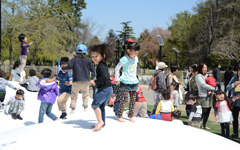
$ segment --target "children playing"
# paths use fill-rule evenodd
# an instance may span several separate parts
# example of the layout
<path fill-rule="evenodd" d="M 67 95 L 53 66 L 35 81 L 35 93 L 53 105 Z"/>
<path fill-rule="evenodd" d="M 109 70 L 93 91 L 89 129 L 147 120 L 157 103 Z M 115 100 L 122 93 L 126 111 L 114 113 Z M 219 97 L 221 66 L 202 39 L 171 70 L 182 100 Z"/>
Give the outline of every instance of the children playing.
<path fill-rule="evenodd" d="M 177 124 L 183 125 L 183 122 L 180 120 L 181 112 L 182 111 L 176 110 L 173 112 L 172 111 L 171 118 L 172 116 L 172 121 L 170 122 Z"/>
<path fill-rule="evenodd" d="M 58 116 L 57 118 L 51 111 L 54 103 L 55 103 L 56 99 L 59 94 L 59 89 L 56 83 L 57 82 L 47 83 L 44 81 L 47 80 L 51 77 L 52 72 L 50 69 L 46 68 L 42 70 L 41 74 L 43 78 L 38 81 L 36 85 L 36 86 L 40 88 L 39 92 L 38 93 L 38 100 L 42 101 L 41 102 L 39 114 L 38 123 L 42 123 L 44 119 L 44 114 L 45 114 L 50 118 L 53 120 L 58 120 Z"/>
<path fill-rule="evenodd" d="M 13 64 L 13 69 L 11 70 L 11 74 L 9 78 L 9 81 L 19 82 L 20 80 L 20 82 L 26 79 L 26 77 L 25 79 L 26 73 L 23 69 L 19 75 L 18 76 L 18 72 L 21 66 L 21 65 L 20 61 L 15 61 L 14 66 Z"/>
<path fill-rule="evenodd" d="M 136 99 L 137 99 L 135 103 L 134 114 L 133 116 L 135 117 L 140 116 L 142 118 L 148 118 L 147 109 L 147 103 L 145 97 L 144 98 L 143 93 L 141 88 L 138 84 L 138 90 L 136 91 L 137 93 Z"/>
<path fill-rule="evenodd" d="M 227 138 L 229 138 L 230 134 L 229 127 L 232 120 L 233 122 L 233 118 L 232 113 L 230 109 L 230 101 L 229 101 L 225 99 L 226 97 L 223 91 L 221 90 L 217 90 L 219 91 L 216 91 L 214 98 L 213 97 L 215 112 L 215 118 L 218 123 L 220 123 L 221 129 L 221 135 Z"/>
<path fill-rule="evenodd" d="M 12 97 L 10 97 L 10 98 L 6 105 L 8 106 L 6 107 L 10 107 L 6 110 L 8 110 L 7 113 L 8 114 L 10 114 L 11 115 L 13 119 L 17 119 L 21 120 L 23 119 L 20 115 L 21 113 L 24 109 L 25 104 L 24 97 L 24 91 L 22 89 L 18 89 L 20 90 L 17 90 L 16 95 Z"/>
<path fill-rule="evenodd" d="M 96 86 L 98 90 L 91 105 L 96 115 L 97 121 L 97 125 L 93 126 L 93 130 L 97 131 L 106 125 L 105 118 L 105 107 L 109 99 L 113 92 L 112 85 L 109 74 L 108 67 L 106 63 L 106 62 L 110 60 L 112 56 L 111 54 L 112 50 L 109 45 L 105 44 L 101 44 L 99 45 L 95 45 L 90 48 L 90 53 L 93 61 L 96 66 L 96 79 L 95 81 L 91 80 L 91 84 L 96 84 Z"/>
<path fill-rule="evenodd" d="M 157 118 L 160 111 L 161 119 L 162 120 L 167 121 L 171 121 L 171 112 L 175 111 L 174 110 L 173 104 L 171 100 L 170 99 L 170 91 L 168 90 L 163 90 L 162 95 L 162 96 L 164 100 L 161 100 L 158 105 L 155 113 L 156 114 L 156 118 Z"/>
<path fill-rule="evenodd" d="M 138 57 L 137 56 L 139 52 L 140 48 L 140 44 L 137 43 L 130 39 L 128 39 L 127 44 L 127 55 L 123 56 L 118 64 L 115 69 L 115 82 L 116 84 L 120 84 L 121 94 L 121 100 L 119 108 L 117 117 L 120 122 L 125 122 L 122 117 L 123 112 L 125 107 L 126 101 L 127 103 L 128 94 L 129 92 L 130 98 L 129 110 L 128 117 L 129 117 L 131 122 L 135 122 L 135 120 L 133 118 L 134 108 L 136 96 L 136 89 L 137 91 L 139 81 L 138 80 L 136 76 L 137 70 Z M 123 68 L 122 74 L 119 79 L 119 72 L 122 66 Z"/>
<path fill-rule="evenodd" d="M 0 109 L 3 109 L 4 107 L 4 103 L 3 103 L 5 99 L 6 91 L 6 86 L 7 86 L 15 90 L 17 90 L 17 88 L 4 79 L 4 78 L 6 74 L 4 71 L 0 71 Z"/>
<path fill-rule="evenodd" d="M 62 70 L 62 68 L 59 72 L 57 77 L 55 77 L 51 80 L 46 80 L 46 83 L 49 83 L 54 81 L 59 80 L 60 89 L 59 90 L 60 95 L 57 100 L 59 110 L 63 112 L 62 113 L 60 117 L 60 119 L 66 119 L 67 113 L 66 108 L 66 104 L 68 99 L 71 95 L 72 87 L 72 76 L 71 72 L 67 70 Z M 69 61 L 68 57 L 62 57 L 60 60 L 60 68 L 67 66 Z"/>
<path fill-rule="evenodd" d="M 40 89 L 36 86 L 36 82 L 37 83 L 39 79 L 36 75 L 36 71 L 34 69 L 30 69 L 29 72 L 29 76 L 25 81 L 24 79 L 21 83 L 19 80 L 20 85 L 26 88 L 28 91 L 33 92 L 38 92 L 39 90 Z M 28 83 L 30 84 L 27 84 Z"/>
<path fill-rule="evenodd" d="M 188 97 L 189 98 L 187 98 L 189 102 L 190 102 L 192 106 L 191 107 L 191 112 L 189 116 L 188 123 L 191 126 L 195 127 L 200 128 L 200 125 L 202 117 L 201 118 L 202 114 L 202 109 L 201 105 L 197 102 L 197 95 L 195 93 L 191 92 Z"/>
<path fill-rule="evenodd" d="M 72 112 L 70 113 L 74 113 L 76 106 L 78 95 L 78 94 L 81 89 L 82 94 L 83 104 L 84 110 L 86 110 L 88 106 L 89 97 L 89 93 L 90 75 L 90 70 L 93 74 L 94 77 L 95 73 L 95 70 L 94 65 L 90 59 L 86 57 L 87 51 L 87 46 L 82 44 L 81 44 L 77 46 L 76 51 L 76 57 L 72 58 L 68 64 L 68 66 L 62 67 L 62 70 L 66 70 L 73 69 L 73 81 L 72 88 L 71 103 L 70 107 L 72 108 Z"/>
<path fill-rule="evenodd" d="M 27 54 L 28 56 L 29 51 L 28 47 L 34 43 L 32 42 L 31 41 L 28 45 L 26 42 L 27 42 L 27 38 L 25 34 L 20 34 L 18 38 L 19 38 L 19 40 L 21 43 L 21 57 L 20 55 L 21 66 L 18 70 L 18 72 L 16 74 L 19 76 L 21 76 L 21 72 L 23 71 L 25 66 L 26 66 L 27 58 Z"/>

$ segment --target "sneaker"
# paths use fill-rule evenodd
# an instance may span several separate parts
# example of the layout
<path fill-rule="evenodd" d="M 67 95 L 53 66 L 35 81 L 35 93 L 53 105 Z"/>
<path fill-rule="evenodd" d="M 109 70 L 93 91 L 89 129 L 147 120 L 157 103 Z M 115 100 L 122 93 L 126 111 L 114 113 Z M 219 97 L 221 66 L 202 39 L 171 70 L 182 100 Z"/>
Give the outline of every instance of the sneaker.
<path fill-rule="evenodd" d="M 23 119 L 20 115 L 20 114 L 16 116 L 17 119 L 22 120 Z"/>
<path fill-rule="evenodd" d="M 17 117 L 16 113 L 14 113 L 11 115 L 13 119 L 17 119 Z"/>
<path fill-rule="evenodd" d="M 60 119 L 68 119 L 66 117 L 67 115 L 68 114 L 63 112 L 60 117 Z"/>
<path fill-rule="evenodd" d="M 84 107 L 84 112 L 87 112 L 87 107 Z"/>
<path fill-rule="evenodd" d="M 74 114 L 75 113 L 75 109 L 72 109 L 70 113 L 70 114 Z"/>

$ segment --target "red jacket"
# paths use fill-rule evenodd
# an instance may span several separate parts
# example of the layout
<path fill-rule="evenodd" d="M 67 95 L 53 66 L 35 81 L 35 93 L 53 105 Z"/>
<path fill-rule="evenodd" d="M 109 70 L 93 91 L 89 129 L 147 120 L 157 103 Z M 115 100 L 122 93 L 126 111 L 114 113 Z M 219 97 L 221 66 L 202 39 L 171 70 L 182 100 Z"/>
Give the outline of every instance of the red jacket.
<path fill-rule="evenodd" d="M 205 80 L 208 85 L 210 85 L 215 88 L 217 84 L 214 78 L 212 77 L 207 77 Z"/>
<path fill-rule="evenodd" d="M 140 86 L 138 84 L 138 90 L 136 91 L 138 95 L 138 102 L 142 102 L 147 100 L 144 98 L 142 90 Z"/>

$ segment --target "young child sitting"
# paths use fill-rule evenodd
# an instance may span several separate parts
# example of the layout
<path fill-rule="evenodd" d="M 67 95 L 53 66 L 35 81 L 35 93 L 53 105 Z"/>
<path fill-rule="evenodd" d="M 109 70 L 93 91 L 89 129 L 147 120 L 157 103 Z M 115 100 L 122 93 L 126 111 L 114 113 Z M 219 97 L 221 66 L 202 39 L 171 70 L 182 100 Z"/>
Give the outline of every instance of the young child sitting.
<path fill-rule="evenodd" d="M 202 117 L 201 118 L 202 114 L 202 109 L 201 105 L 197 102 L 197 95 L 194 93 L 190 93 L 188 97 L 188 101 L 190 102 L 192 106 L 191 107 L 191 112 L 189 116 L 188 123 L 191 126 L 195 127 L 200 128 L 201 119 Z"/>
<path fill-rule="evenodd" d="M 44 114 L 45 114 L 50 118 L 55 121 L 56 120 L 58 120 L 58 116 L 57 118 L 51 111 L 52 111 L 53 104 L 55 103 L 56 99 L 59 94 L 59 89 L 56 83 L 57 82 L 47 83 L 44 81 L 47 80 L 51 77 L 52 72 L 50 69 L 46 68 L 43 70 L 42 70 L 41 74 L 43 77 L 43 79 L 41 79 L 37 82 L 36 86 L 40 88 L 40 89 L 38 93 L 38 100 L 42 101 L 41 102 L 39 114 L 38 123 L 42 123 L 44 119 Z"/>
<path fill-rule="evenodd" d="M 4 103 L 3 103 L 5 99 L 6 91 L 6 86 L 7 86 L 15 90 L 17 90 L 17 88 L 11 84 L 6 80 L 4 78 L 6 74 L 4 71 L 0 71 L 0 109 L 3 109 L 4 107 Z"/>
<path fill-rule="evenodd" d="M 139 117 L 143 118 L 148 118 L 147 109 L 147 103 L 145 97 L 144 98 L 143 93 L 141 88 L 138 84 L 138 88 L 136 92 L 137 92 L 136 100 L 134 109 L 134 113 L 133 117 L 141 116 Z"/>
<path fill-rule="evenodd" d="M 179 104 L 179 95 L 177 90 L 176 89 L 177 85 L 178 87 L 178 83 L 174 81 L 171 83 L 170 90 L 171 88 L 171 95 L 170 99 L 173 103 L 174 107 L 175 110 L 178 106 Z"/>
<path fill-rule="evenodd" d="M 171 112 L 175 111 L 174 110 L 173 104 L 171 100 L 170 102 L 170 91 L 168 90 L 163 90 L 162 95 L 162 96 L 164 100 L 161 100 L 158 105 L 157 108 L 155 115 L 156 113 L 156 118 L 158 117 L 159 111 L 161 115 L 161 120 L 167 121 L 171 121 Z"/>
<path fill-rule="evenodd" d="M 222 90 L 217 90 L 213 99 L 215 111 L 215 118 L 218 123 L 220 123 L 221 129 L 221 135 L 227 138 L 229 138 L 230 133 L 229 128 L 231 121 L 233 121 L 233 118 L 231 110 L 230 111 L 231 106 L 231 102 L 227 100 L 226 101 L 226 97 L 223 91 Z"/>
<path fill-rule="evenodd" d="M 25 81 L 24 79 L 21 83 L 19 80 L 20 85 L 27 89 L 28 91 L 33 92 L 38 92 L 39 90 L 40 89 L 36 86 L 36 82 L 37 83 L 39 79 L 36 75 L 36 71 L 34 69 L 30 69 L 29 72 L 29 76 Z M 27 84 L 28 83 L 30 84 Z"/>
<path fill-rule="evenodd" d="M 20 90 L 17 90 L 16 95 L 12 97 L 10 97 L 10 98 L 6 105 L 7 105 L 7 110 L 6 108 L 7 112 L 6 110 L 5 113 L 12 115 L 13 120 L 14 119 L 18 119 L 20 120 L 24 119 L 20 116 L 21 113 L 24 109 L 25 104 L 24 97 L 24 91 L 22 89 L 18 89 Z"/>
<path fill-rule="evenodd" d="M 181 113 L 182 112 L 178 110 L 174 110 L 176 111 L 172 112 L 171 116 L 172 114 L 172 121 L 171 122 L 176 124 L 180 124 L 183 125 L 183 123 L 180 119 Z"/>

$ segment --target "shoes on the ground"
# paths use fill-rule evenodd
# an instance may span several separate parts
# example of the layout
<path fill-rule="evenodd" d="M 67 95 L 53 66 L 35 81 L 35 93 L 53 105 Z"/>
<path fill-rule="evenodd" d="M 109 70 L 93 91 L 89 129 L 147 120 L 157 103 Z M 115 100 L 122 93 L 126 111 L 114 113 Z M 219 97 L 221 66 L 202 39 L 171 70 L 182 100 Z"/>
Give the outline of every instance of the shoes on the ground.
<path fill-rule="evenodd" d="M 212 128 L 210 128 L 206 126 L 207 127 L 201 127 L 204 129 L 210 130 Z"/>
<path fill-rule="evenodd" d="M 22 120 L 23 119 L 20 115 L 20 114 L 16 116 L 17 119 Z"/>
<path fill-rule="evenodd" d="M 88 107 L 84 107 L 84 112 L 87 112 L 88 109 L 86 108 Z"/>
<path fill-rule="evenodd" d="M 13 119 L 17 119 L 17 117 L 16 113 L 14 113 L 11 115 Z"/>
<path fill-rule="evenodd" d="M 231 137 L 234 138 L 238 138 L 238 135 L 236 134 L 232 134 Z"/>
<path fill-rule="evenodd" d="M 72 109 L 70 113 L 70 114 L 74 114 L 75 113 L 75 109 Z"/>
<path fill-rule="evenodd" d="M 63 112 L 60 117 L 60 119 L 68 119 L 66 118 L 67 114 L 68 113 Z"/>

